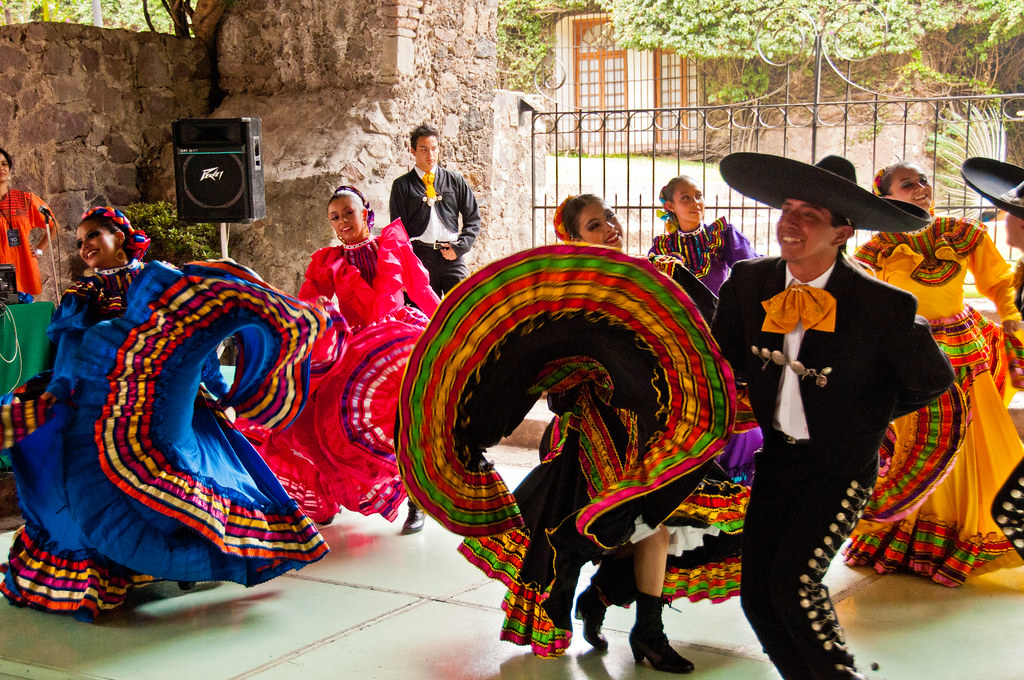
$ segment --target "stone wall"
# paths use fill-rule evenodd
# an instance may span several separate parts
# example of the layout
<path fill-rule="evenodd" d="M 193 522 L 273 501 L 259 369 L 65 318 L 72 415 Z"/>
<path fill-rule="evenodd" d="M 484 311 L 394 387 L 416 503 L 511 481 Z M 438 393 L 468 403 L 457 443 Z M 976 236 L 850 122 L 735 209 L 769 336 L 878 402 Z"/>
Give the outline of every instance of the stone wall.
<path fill-rule="evenodd" d="M 531 145 L 529 115 L 519 114 L 520 93 L 495 91 L 496 0 L 429 1 L 391 0 L 381 4 L 350 0 L 239 0 L 224 17 L 217 42 L 217 87 L 224 98 L 215 110 L 209 109 L 211 67 L 201 44 L 168 36 L 53 23 L 0 27 L 0 144 L 16 156 L 13 185 L 44 196 L 64 227 L 59 268 L 64 286 L 82 269 L 72 245 L 78 215 L 91 204 L 104 203 L 120 206 L 140 200 L 175 200 L 171 121 L 188 117 L 259 117 L 262 121 L 268 218 L 252 225 L 231 225 L 230 255 L 285 290 L 297 291 L 312 251 L 335 241 L 325 217 L 327 196 L 341 183 L 360 187 L 377 213 L 377 227 L 387 223 L 391 182 L 414 165 L 407 134 L 420 122 L 431 121 L 441 130 L 442 164 L 465 175 L 481 206 L 483 230 L 468 258 L 471 269 L 531 245 Z M 48 263 L 44 263 L 44 299 L 53 298 Z M 544 187 L 544 160 L 537 165 L 538 186 Z"/>
<path fill-rule="evenodd" d="M 209 108 L 209 63 L 205 51 L 197 42 L 153 33 L 137 33 L 61 23 L 34 23 L 0 27 L 0 144 L 15 157 L 11 186 L 38 194 L 47 201 L 65 230 L 59 247 L 61 279 L 67 284 L 73 266 L 80 267 L 73 245 L 73 230 L 83 210 L 93 204 L 123 205 L 140 200 L 150 182 L 164 182 L 151 160 L 170 144 L 170 124 L 175 118 L 204 116 Z M 43 300 L 54 297 L 48 256 L 41 261 L 44 280 Z"/>
<path fill-rule="evenodd" d="M 493 168 L 490 190 L 490 209 L 488 213 L 489 237 L 475 249 L 475 263 L 481 265 L 533 246 L 532 205 L 531 180 L 535 184 L 538 196 L 543 196 L 546 185 L 546 145 L 541 143 L 534 158 L 531 131 L 531 117 L 528 111 L 520 111 L 520 102 L 524 101 L 539 109 L 541 105 L 540 97 L 512 91 L 500 90 L 495 93 L 493 126 L 494 140 L 491 164 Z M 539 234 L 536 245 L 543 244 L 543 236 Z M 538 234 L 542 233 L 543 222 L 538 225 Z"/>
<path fill-rule="evenodd" d="M 335 186 L 348 183 L 360 188 L 377 214 L 378 227 L 388 220 L 388 198 L 393 180 L 413 167 L 407 134 L 420 122 L 431 121 L 441 130 L 442 164 L 463 174 L 478 197 L 485 226 L 470 259 L 472 263 L 490 250 L 490 240 L 506 238 L 502 229 L 490 229 L 494 132 L 496 0 L 433 1 L 399 0 L 371 3 L 354 0 L 240 0 L 224 15 L 218 39 L 220 86 L 226 96 L 212 117 L 258 116 L 262 122 L 268 218 L 251 225 L 234 225 L 231 231 L 230 255 L 259 272 L 273 284 L 290 291 L 297 290 L 312 251 L 334 241 L 326 219 L 326 200 Z"/>

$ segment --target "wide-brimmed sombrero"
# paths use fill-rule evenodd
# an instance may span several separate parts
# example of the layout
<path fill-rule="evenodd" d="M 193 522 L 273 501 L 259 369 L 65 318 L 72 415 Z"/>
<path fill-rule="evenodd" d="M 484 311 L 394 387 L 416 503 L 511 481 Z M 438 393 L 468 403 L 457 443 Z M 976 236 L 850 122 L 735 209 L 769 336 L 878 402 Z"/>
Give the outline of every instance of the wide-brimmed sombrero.
<path fill-rule="evenodd" d="M 648 263 L 608 249 L 590 246 L 560 245 L 532 249 L 494 262 L 464 281 L 445 297 L 413 351 L 402 384 L 395 444 L 400 472 L 411 498 L 449 530 L 464 536 L 495 535 L 524 525 L 517 503 L 497 471 L 486 464 L 482 453 L 512 431 L 563 371 L 598 365 L 611 394 L 609 406 L 635 413 L 639 459 L 629 461 L 608 478 L 602 478 L 593 499 L 576 519 L 582 532 L 603 513 L 679 479 L 720 451 L 736 417 L 733 375 L 696 308 L 680 287 Z"/>
<path fill-rule="evenodd" d="M 973 157 L 964 161 L 961 167 L 961 172 L 967 184 L 975 191 L 983 196 L 1000 209 L 1024 219 L 1024 168 L 984 157 Z"/>
<path fill-rule="evenodd" d="M 913 231 L 927 226 L 933 221 L 928 213 L 911 203 L 878 197 L 857 185 L 855 168 L 847 159 L 833 155 L 827 156 L 814 165 L 775 155 L 749 152 L 740 152 L 727 155 L 720 164 L 720 174 L 734 190 L 779 210 L 786 199 L 793 199 L 816 204 L 845 217 L 854 228 L 887 232 Z"/>

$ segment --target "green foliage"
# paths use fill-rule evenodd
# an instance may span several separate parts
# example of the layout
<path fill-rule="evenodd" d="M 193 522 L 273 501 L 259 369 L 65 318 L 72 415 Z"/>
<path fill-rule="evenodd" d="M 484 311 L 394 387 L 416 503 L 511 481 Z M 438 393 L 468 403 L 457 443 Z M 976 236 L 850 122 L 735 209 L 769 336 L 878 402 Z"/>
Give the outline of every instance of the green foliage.
<path fill-rule="evenodd" d="M 638 49 L 670 49 L 699 63 L 707 79 L 706 92 L 709 104 L 740 101 L 772 91 L 753 73 L 762 56 L 776 64 L 792 64 L 799 74 L 815 55 L 819 35 L 823 51 L 835 61 L 858 60 L 877 55 L 917 54 L 901 74 L 903 87 L 912 91 L 924 84 L 926 90 L 982 92 L 1016 87 L 999 68 L 1018 61 L 1020 48 L 1007 42 L 1024 33 L 1024 5 L 1018 0 L 879 0 L 869 3 L 826 0 L 608 0 L 621 45 Z M 740 72 L 731 73 L 708 63 L 741 59 L 746 61 Z M 863 75 L 870 77 L 872 70 L 866 67 Z"/>
<path fill-rule="evenodd" d="M 210 223 L 188 224 L 177 219 L 176 206 L 166 202 L 155 203 L 138 203 L 127 206 L 124 211 L 135 228 L 143 229 L 152 241 L 146 259 L 166 261 L 177 265 L 192 261 L 220 258 L 218 225 Z"/>
<path fill-rule="evenodd" d="M 11 0 L 7 5 L 13 22 L 20 23 L 37 20 L 87 24 L 92 24 L 92 0 Z M 142 0 L 101 0 L 101 6 L 104 26 L 108 28 L 121 28 L 138 31 L 147 29 Z M 173 33 L 173 27 L 170 17 L 158 2 L 152 2 L 150 14 L 155 28 L 160 32 Z"/>
<path fill-rule="evenodd" d="M 874 3 L 837 3 L 833 0 L 677 0 L 608 0 L 621 41 L 626 46 L 648 49 L 657 47 L 670 48 L 684 56 L 701 59 L 716 58 L 753 58 L 758 56 L 757 43 L 773 61 L 790 58 L 796 54 L 813 50 L 813 36 L 820 31 L 827 48 L 853 58 L 880 50 L 895 53 L 911 50 L 928 32 L 949 30 L 962 25 L 991 26 L 988 41 L 1003 40 L 1024 31 L 1024 11 L 1017 0 L 966 0 L 954 3 L 943 0 L 880 0 Z"/>
<path fill-rule="evenodd" d="M 603 0 L 499 0 L 497 32 L 498 61 L 501 72 L 503 86 L 510 89 L 533 90 L 535 73 L 543 72 L 541 65 L 550 55 L 555 42 L 551 29 L 558 17 L 571 12 L 604 11 Z"/>
<path fill-rule="evenodd" d="M 511 89 L 532 90 L 533 74 L 549 50 L 551 40 L 547 32 L 547 23 L 545 17 L 540 13 L 541 3 L 537 0 L 501 0 L 499 4 L 497 31 L 497 41 L 498 61 L 504 73 L 504 86 Z"/>

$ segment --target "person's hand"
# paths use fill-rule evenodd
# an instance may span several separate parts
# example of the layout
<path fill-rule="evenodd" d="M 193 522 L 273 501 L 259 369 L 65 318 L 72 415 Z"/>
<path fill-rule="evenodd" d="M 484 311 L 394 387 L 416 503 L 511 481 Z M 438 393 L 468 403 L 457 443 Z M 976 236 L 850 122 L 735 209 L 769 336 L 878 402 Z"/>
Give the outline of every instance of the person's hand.
<path fill-rule="evenodd" d="M 443 258 L 449 261 L 454 261 L 458 256 L 453 247 L 449 244 L 443 244 L 439 249 L 441 254 Z"/>
<path fill-rule="evenodd" d="M 38 398 L 43 404 L 47 406 L 51 406 L 57 402 L 57 397 L 49 392 L 45 392 Z"/>
<path fill-rule="evenodd" d="M 1014 335 L 1020 330 L 1022 325 L 1021 321 L 1011 320 L 1004 320 L 1002 323 L 1002 327 L 1004 334 L 1010 335 Z"/>

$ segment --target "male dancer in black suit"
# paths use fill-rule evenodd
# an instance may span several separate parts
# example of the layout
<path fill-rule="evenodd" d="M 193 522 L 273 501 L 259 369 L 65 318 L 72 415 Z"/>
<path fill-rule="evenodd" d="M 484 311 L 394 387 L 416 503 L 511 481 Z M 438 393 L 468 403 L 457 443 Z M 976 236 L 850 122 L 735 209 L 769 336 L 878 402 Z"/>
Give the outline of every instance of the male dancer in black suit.
<path fill-rule="evenodd" d="M 960 169 L 967 184 L 975 191 L 986 198 L 998 208 L 1006 212 L 1006 238 L 1008 245 L 1019 248 L 1024 247 L 1024 167 L 985 158 L 976 157 L 967 159 Z M 1024 460 L 1022 460 L 1011 473 L 995 497 L 991 508 L 992 516 L 1019 555 L 1024 559 Z M 1024 257 L 1017 264 L 1014 280 L 1016 288 L 1015 301 L 1019 310 L 1024 306 Z"/>
<path fill-rule="evenodd" d="M 439 131 L 426 123 L 414 129 L 410 135 L 411 151 L 415 159 L 415 168 L 394 180 L 390 197 L 390 220 L 400 218 L 412 242 L 414 251 L 430 274 L 430 285 L 439 296 L 443 295 L 468 274 L 463 257 L 471 248 L 478 234 L 481 222 L 475 197 L 465 180 L 459 173 L 442 168 L 437 165 L 440 154 Z M 461 230 L 459 224 L 459 214 L 462 218 Z"/>
<path fill-rule="evenodd" d="M 914 296 L 871 278 L 840 254 L 855 228 L 909 230 L 928 225 L 927 215 L 910 205 L 904 210 L 857 186 L 853 165 L 832 155 L 814 166 L 771 155 L 740 153 L 722 159 L 721 176 L 737 191 L 782 211 L 776 229 L 781 256 L 738 262 L 721 290 L 712 332 L 739 378 L 746 381 L 754 414 L 766 437 L 758 455 L 743 539 L 741 601 L 744 613 L 778 672 L 787 680 L 859 678 L 822 578 L 835 554 L 855 526 L 876 481 L 879 446 L 891 419 L 926 405 L 950 386 L 954 376 L 949 361 L 933 340 L 926 320 L 917 316 Z"/>
<path fill-rule="evenodd" d="M 428 123 L 414 128 L 410 136 L 410 150 L 415 160 L 414 168 L 394 181 L 390 197 L 390 220 L 400 218 L 411 240 L 414 252 L 428 271 L 431 288 L 441 297 L 469 274 L 462 257 L 471 249 L 478 234 L 481 222 L 475 196 L 463 177 L 458 173 L 437 166 L 440 155 L 439 131 Z M 408 514 L 401 530 L 401 534 L 413 534 L 423 529 L 424 513 L 410 498 L 408 505 Z M 458 223 L 460 214 L 463 220 L 461 230 Z"/>

